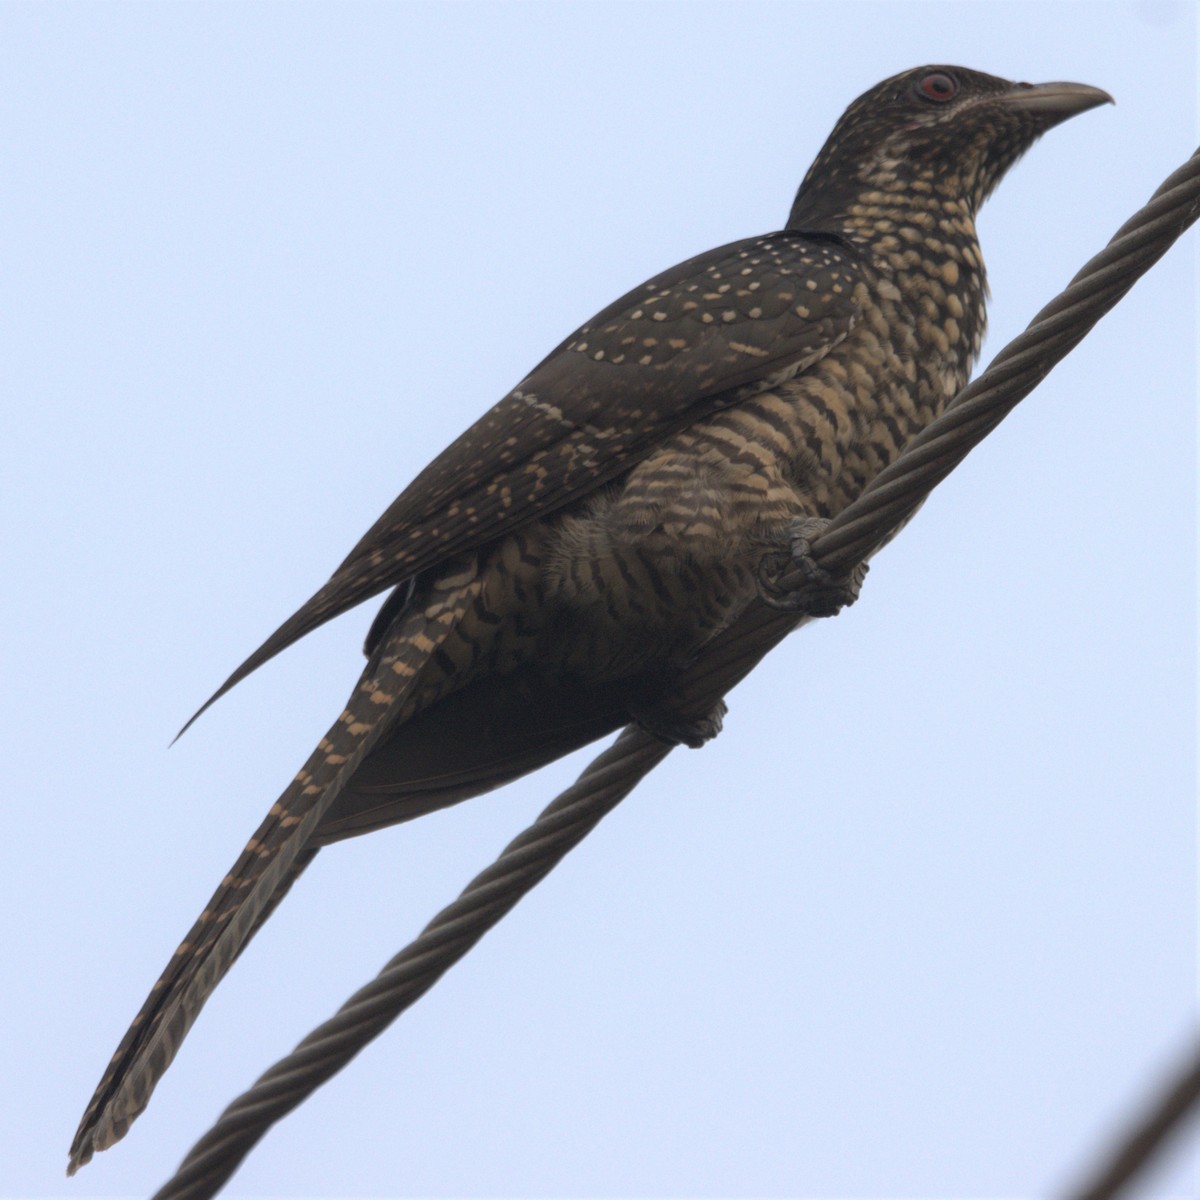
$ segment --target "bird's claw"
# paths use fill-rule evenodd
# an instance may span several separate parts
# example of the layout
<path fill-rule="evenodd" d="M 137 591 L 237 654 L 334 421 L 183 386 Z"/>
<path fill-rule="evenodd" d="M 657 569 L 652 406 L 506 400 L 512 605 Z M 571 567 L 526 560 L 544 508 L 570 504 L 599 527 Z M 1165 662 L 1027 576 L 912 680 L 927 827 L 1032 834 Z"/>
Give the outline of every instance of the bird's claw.
<path fill-rule="evenodd" d="M 795 519 L 788 527 L 789 549 L 769 552 L 760 559 L 756 572 L 759 595 L 763 602 L 776 609 L 813 617 L 832 617 L 856 601 L 868 568 L 865 562 L 858 564 L 843 574 L 834 574 L 819 566 L 811 555 L 812 542 L 829 526 L 829 519 L 811 517 Z"/>
<path fill-rule="evenodd" d="M 692 749 L 700 748 L 721 731 L 727 707 L 723 700 L 714 704 L 707 714 L 699 718 L 687 718 L 661 700 L 640 700 L 630 703 L 628 711 L 633 722 L 650 736 L 669 745 L 683 744 Z"/>

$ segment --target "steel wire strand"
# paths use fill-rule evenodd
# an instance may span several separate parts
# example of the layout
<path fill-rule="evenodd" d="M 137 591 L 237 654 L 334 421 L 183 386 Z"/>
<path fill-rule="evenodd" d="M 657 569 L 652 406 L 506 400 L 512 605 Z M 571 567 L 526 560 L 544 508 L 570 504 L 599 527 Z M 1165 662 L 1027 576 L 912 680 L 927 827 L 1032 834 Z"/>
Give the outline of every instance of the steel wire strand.
<path fill-rule="evenodd" d="M 268 1128 L 330 1077 L 427 990 L 536 884 L 671 751 L 631 725 L 521 835 L 368 984 L 229 1106 L 196 1145 L 153 1200 L 204 1200 L 215 1195 Z M 1198 150 L 1120 231 L 991 363 L 813 542 L 812 557 L 820 568 L 837 573 L 869 557 L 911 517 L 929 493 L 1041 380 L 1200 215 L 1200 154 Z M 805 619 L 759 605 L 716 640 L 680 683 L 678 698 L 683 712 L 704 712 Z"/>
<path fill-rule="evenodd" d="M 812 543 L 811 555 L 817 566 L 834 574 L 870 557 L 915 513 L 929 493 L 1068 353 L 1200 215 L 1200 150 L 1168 177 L 1147 204 L 1119 228 L 1106 247 L 1079 270 L 1065 290 L 1040 310 L 1025 330 L 1000 350 L 988 368 L 952 400 L 945 411 L 912 441 Z M 758 606 L 713 642 L 682 685 L 680 701 L 685 710 L 699 710 L 744 678 L 760 659 L 799 624 L 793 617 Z M 782 587 L 801 579 L 798 569 L 792 580 L 781 580 Z"/>
<path fill-rule="evenodd" d="M 672 748 L 629 728 L 589 765 L 574 785 L 558 796 L 532 825 L 511 842 L 497 860 L 470 883 L 458 899 L 433 918 L 420 936 L 391 960 L 374 980 L 354 994 L 337 1013 L 307 1036 L 292 1053 L 264 1073 L 253 1087 L 232 1103 L 190 1153 L 173 1178 L 157 1193 L 156 1200 L 213 1197 L 268 1128 L 343 1066 L 398 1015 L 424 993 L 567 854 Z"/>
<path fill-rule="evenodd" d="M 1159 1092 L 1145 1106 L 1122 1137 L 1115 1140 L 1088 1180 L 1070 1195 L 1070 1200 L 1115 1200 L 1142 1171 L 1162 1152 L 1172 1135 L 1177 1135 L 1184 1121 L 1200 1101 L 1200 1046 L 1192 1046 L 1173 1077 L 1162 1084 Z"/>
<path fill-rule="evenodd" d="M 1140 277 L 1200 215 L 1200 154 L 1199 150 L 1164 182 L 1149 203 L 1119 229 L 1106 247 L 1082 267 L 1065 289 L 1036 315 L 1027 328 L 1000 351 L 985 372 L 958 394 L 943 415 L 919 433 L 896 460 L 881 472 L 813 544 L 813 558 L 829 571 L 844 570 L 872 554 L 896 519 L 911 516 L 929 492 L 1013 409 L 1128 291 Z"/>

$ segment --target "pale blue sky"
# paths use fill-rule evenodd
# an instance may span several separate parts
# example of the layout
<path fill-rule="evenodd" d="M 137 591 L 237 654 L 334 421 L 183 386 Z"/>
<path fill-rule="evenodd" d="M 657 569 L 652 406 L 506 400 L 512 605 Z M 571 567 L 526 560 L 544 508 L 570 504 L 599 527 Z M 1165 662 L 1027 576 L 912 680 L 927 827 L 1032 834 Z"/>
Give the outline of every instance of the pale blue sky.
<path fill-rule="evenodd" d="M 246 653 L 311 593 L 412 475 L 589 314 L 654 271 L 708 247 L 780 226 L 802 173 L 846 103 L 881 77 L 923 62 L 958 62 L 1017 79 L 1076 79 L 1109 89 L 1119 102 L 1053 130 L 1008 177 L 979 222 L 995 300 L 985 362 L 1197 145 L 1197 9 L 1186 3 L 777 4 L 0 4 L 4 438 L 2 615 L 9 827 L 0 849 L 7 985 L 0 993 L 8 1103 L 0 1137 L 0 1195 L 142 1197 L 162 1182 L 223 1105 L 369 977 L 579 770 L 576 758 L 479 802 L 325 852 L 216 993 L 132 1134 L 69 1183 L 62 1176 L 70 1134 L 108 1057 L 178 939 L 352 687 L 371 605 L 318 632 L 237 689 L 168 752 L 178 725 Z M 1195 1026 L 1195 750 L 1196 238 L 1193 232 L 958 472 L 875 563 L 858 607 L 788 642 L 733 695 L 725 733 L 703 752 L 678 752 L 418 1006 L 264 1141 L 225 1192 L 229 1196 L 523 1196 L 1040 1197 L 1060 1193 Z M 1183 1195 L 1194 1168 L 1176 1159 L 1148 1195 Z"/>

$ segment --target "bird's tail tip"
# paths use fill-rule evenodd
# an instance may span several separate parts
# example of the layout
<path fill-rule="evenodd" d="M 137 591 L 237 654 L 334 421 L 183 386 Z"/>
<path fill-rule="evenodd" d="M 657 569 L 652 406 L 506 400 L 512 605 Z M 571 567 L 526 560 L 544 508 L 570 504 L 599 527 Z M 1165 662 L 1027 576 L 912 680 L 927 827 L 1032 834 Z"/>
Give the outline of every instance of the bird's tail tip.
<path fill-rule="evenodd" d="M 105 1149 L 119 1139 L 120 1135 L 103 1141 L 98 1138 L 99 1131 L 95 1122 L 95 1114 L 90 1107 L 81 1122 L 69 1149 L 66 1171 L 67 1177 L 72 1177 L 92 1160 L 96 1151 Z"/>

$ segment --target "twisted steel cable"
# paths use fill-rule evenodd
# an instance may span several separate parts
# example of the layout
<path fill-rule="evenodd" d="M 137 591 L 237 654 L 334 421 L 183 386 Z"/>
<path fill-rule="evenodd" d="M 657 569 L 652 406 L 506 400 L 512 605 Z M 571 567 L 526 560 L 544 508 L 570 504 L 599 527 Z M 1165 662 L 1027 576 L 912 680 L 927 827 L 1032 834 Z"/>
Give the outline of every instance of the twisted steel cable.
<path fill-rule="evenodd" d="M 568 853 L 671 751 L 631 725 L 522 834 L 369 983 L 230 1105 L 153 1200 L 204 1200 L 215 1195 L 270 1126 L 305 1099 L 425 992 Z M 837 575 L 872 556 L 917 510 L 934 487 L 1024 398 L 1200 215 L 1200 149 L 1162 184 L 1152 198 L 994 360 L 813 542 L 811 552 L 817 566 Z M 704 713 L 804 619 L 757 605 L 714 642 L 682 682 L 677 698 L 684 713 Z"/>
<path fill-rule="evenodd" d="M 1108 1150 L 1090 1178 L 1070 1195 L 1070 1200 L 1115 1200 L 1163 1149 L 1171 1137 L 1179 1132 L 1181 1126 L 1200 1100 L 1200 1046 L 1193 1046 L 1174 1076 L 1165 1082 L 1160 1091 L 1137 1117 L 1122 1137 Z"/>

